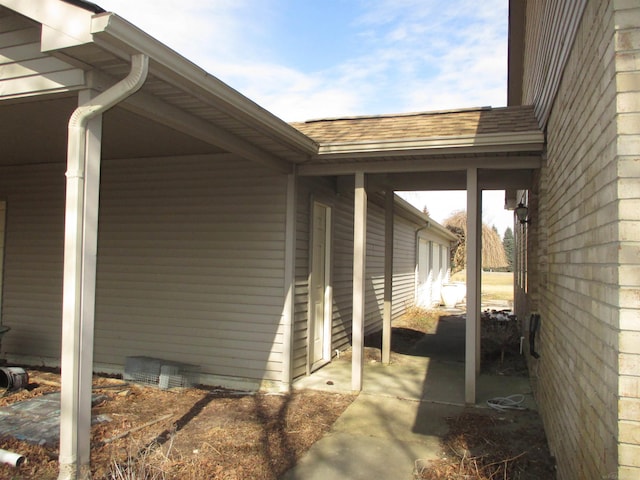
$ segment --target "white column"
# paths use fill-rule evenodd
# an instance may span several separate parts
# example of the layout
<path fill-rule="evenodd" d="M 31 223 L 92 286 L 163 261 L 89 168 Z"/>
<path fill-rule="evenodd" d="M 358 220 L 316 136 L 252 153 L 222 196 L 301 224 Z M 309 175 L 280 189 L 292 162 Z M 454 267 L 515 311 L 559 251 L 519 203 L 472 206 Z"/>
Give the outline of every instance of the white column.
<path fill-rule="evenodd" d="M 394 237 L 394 191 L 389 189 L 385 193 L 385 253 L 384 276 L 384 296 L 383 319 L 382 350 L 382 364 L 390 364 L 391 338 L 392 292 L 393 267 Z"/>
<path fill-rule="evenodd" d="M 61 360 L 61 385 L 60 442 L 61 478 L 89 478 L 92 375 L 93 355 L 98 222 L 101 146 L 102 116 L 98 115 L 87 123 L 83 171 L 67 171 L 67 186 L 64 259 L 62 350 Z M 90 100 L 90 92 L 81 92 L 80 105 Z"/>
<path fill-rule="evenodd" d="M 467 264 L 466 272 L 467 292 L 465 348 L 465 404 L 476 404 L 476 383 L 479 364 L 479 340 L 480 298 L 479 278 L 481 265 L 480 250 L 480 237 L 479 232 L 481 228 L 480 190 L 478 186 L 478 175 L 477 168 L 467 168 L 467 235 L 466 242 Z"/>
<path fill-rule="evenodd" d="M 363 172 L 356 172 L 355 177 L 354 214 L 354 248 L 353 271 L 353 308 L 352 331 L 352 391 L 357 392 L 362 391 L 362 386 L 364 355 L 364 314 L 365 290 L 366 244 L 367 195 L 365 189 L 365 177 Z"/>
<path fill-rule="evenodd" d="M 282 317 L 282 321 L 284 326 L 283 336 L 282 390 L 287 392 L 291 390 L 293 369 L 292 364 L 294 325 L 295 289 L 295 265 L 296 243 L 296 208 L 297 204 L 296 199 L 296 176 L 295 171 L 287 177 L 286 217 L 285 220 L 285 258 L 284 301 Z"/>

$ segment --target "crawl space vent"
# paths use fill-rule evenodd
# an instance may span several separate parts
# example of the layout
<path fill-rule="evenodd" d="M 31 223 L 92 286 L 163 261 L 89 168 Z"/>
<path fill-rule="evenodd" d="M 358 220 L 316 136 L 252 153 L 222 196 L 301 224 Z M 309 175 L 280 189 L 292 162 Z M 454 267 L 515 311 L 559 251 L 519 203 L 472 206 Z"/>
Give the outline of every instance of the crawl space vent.
<path fill-rule="evenodd" d="M 132 356 L 126 358 L 125 368 L 123 378 L 126 380 L 146 385 L 156 386 L 162 389 L 167 389 L 181 387 L 190 387 L 194 385 L 197 379 L 199 368 L 195 365 L 142 356 Z"/>

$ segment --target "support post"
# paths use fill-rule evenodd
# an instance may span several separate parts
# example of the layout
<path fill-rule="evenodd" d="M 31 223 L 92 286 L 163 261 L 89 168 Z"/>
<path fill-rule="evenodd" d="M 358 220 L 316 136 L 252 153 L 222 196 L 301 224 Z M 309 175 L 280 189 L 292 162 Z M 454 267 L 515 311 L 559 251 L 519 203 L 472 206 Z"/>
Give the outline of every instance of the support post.
<path fill-rule="evenodd" d="M 480 190 L 478 184 L 478 173 L 477 168 L 467 168 L 467 233 L 466 244 L 467 266 L 466 273 L 467 293 L 465 347 L 465 403 L 473 406 L 476 402 L 476 384 L 478 368 L 479 350 L 479 333 L 480 297 L 479 280 L 481 260 L 479 255 L 480 251 L 481 212 L 480 207 Z"/>
<path fill-rule="evenodd" d="M 65 320 L 63 324 L 61 368 L 61 381 L 60 442 L 61 478 L 90 478 L 90 448 L 91 404 L 96 271 L 101 147 L 102 115 L 98 115 L 87 122 L 85 145 L 83 175 L 68 171 L 67 187 L 65 239 L 65 260 L 63 312 Z M 80 105 L 90 101 L 90 92 L 84 91 L 79 95 Z M 82 212 L 78 216 L 73 212 Z"/>
<path fill-rule="evenodd" d="M 355 177 L 354 216 L 354 248 L 353 271 L 353 297 L 352 342 L 352 391 L 357 392 L 362 391 L 364 355 L 364 315 L 365 291 L 366 245 L 367 196 L 365 188 L 365 177 L 364 172 L 356 172 Z"/>
<path fill-rule="evenodd" d="M 295 295 L 295 263 L 296 241 L 296 216 L 297 178 L 294 166 L 294 172 L 287 177 L 287 190 L 285 224 L 285 258 L 284 301 L 282 319 L 284 327 L 283 332 L 283 354 L 282 377 L 282 391 L 287 392 L 291 390 L 293 375 L 292 365 L 293 347 Z"/>
<path fill-rule="evenodd" d="M 148 57 L 142 54 L 136 54 L 131 57 L 131 70 L 125 78 L 95 97 L 88 90 L 80 93 L 78 106 L 69 119 L 67 147 L 67 182 L 65 212 L 62 325 L 60 433 L 59 464 L 59 480 L 90 479 L 90 448 L 91 400 L 97 247 L 101 147 L 102 113 L 125 99 L 137 91 L 145 81 L 148 70 Z"/>
<path fill-rule="evenodd" d="M 383 319 L 382 346 L 382 363 L 386 365 L 390 363 L 391 340 L 392 302 L 393 259 L 394 245 L 394 191 L 390 189 L 385 192 L 385 251 L 384 274 L 384 296 Z"/>

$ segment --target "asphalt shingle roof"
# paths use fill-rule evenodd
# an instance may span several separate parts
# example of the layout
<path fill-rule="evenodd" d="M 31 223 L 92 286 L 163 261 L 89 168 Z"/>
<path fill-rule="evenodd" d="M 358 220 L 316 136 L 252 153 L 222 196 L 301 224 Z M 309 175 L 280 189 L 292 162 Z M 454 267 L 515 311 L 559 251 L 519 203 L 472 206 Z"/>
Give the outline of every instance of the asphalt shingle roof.
<path fill-rule="evenodd" d="M 540 131 L 532 106 L 511 106 L 499 108 L 484 108 L 404 114 L 312 120 L 306 122 L 292 123 L 294 127 L 320 144 L 369 142 L 369 141 L 403 139 L 422 139 L 443 137 Z"/>

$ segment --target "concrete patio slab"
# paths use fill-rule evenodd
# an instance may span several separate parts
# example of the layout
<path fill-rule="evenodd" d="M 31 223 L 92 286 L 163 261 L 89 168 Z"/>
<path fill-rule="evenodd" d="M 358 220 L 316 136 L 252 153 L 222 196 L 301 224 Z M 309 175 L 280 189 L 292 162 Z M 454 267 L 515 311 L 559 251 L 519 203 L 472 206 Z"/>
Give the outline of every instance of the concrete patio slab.
<path fill-rule="evenodd" d="M 447 418 L 456 417 L 469 408 L 488 409 L 487 400 L 522 394 L 522 406 L 531 410 L 537 410 L 528 377 L 483 374 L 478 377 L 476 390 L 478 403 L 472 406 L 464 405 L 464 319 L 451 316 L 440 320 L 437 335 L 428 335 L 414 346 L 409 355 L 394 354 L 395 361 L 388 365 L 371 361 L 364 365 L 363 388 L 356 399 L 335 423 L 329 433 L 314 445 L 293 469 L 283 475 L 282 480 L 324 480 L 330 478 L 361 479 L 386 478 L 413 480 L 416 465 L 423 465 L 422 460 L 437 459 L 441 451 L 441 441 L 448 431 Z M 314 389 L 339 393 L 351 393 L 351 360 L 339 357 L 311 375 L 300 379 L 294 385 L 294 389 Z"/>

